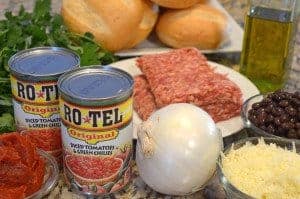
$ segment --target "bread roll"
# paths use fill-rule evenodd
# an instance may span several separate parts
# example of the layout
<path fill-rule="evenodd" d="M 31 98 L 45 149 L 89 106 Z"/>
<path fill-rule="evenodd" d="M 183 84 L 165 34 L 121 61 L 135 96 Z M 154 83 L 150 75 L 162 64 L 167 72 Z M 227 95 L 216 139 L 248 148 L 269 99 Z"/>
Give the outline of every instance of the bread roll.
<path fill-rule="evenodd" d="M 203 4 L 197 4 L 192 7 L 186 9 L 180 10 L 169 10 L 162 14 L 159 19 L 156 28 L 156 32 L 160 40 L 165 44 L 172 47 L 177 48 L 185 47 L 190 46 L 196 47 L 200 49 L 213 49 L 218 48 L 224 37 L 224 33 L 226 28 L 227 20 L 226 16 L 220 11 L 214 8 L 209 5 Z"/>
<path fill-rule="evenodd" d="M 145 0 L 107 0 L 103 1 L 95 0 L 63 0 L 62 5 L 61 13 L 65 23 L 71 31 L 81 34 L 86 32 L 90 32 L 95 36 L 95 40 L 108 50 L 112 51 L 116 51 L 133 47 L 145 39 L 154 27 L 158 15 L 153 8 L 153 4 Z"/>
<path fill-rule="evenodd" d="M 159 5 L 163 7 L 170 8 L 179 9 L 191 7 L 193 5 L 200 2 L 204 2 L 207 0 L 150 0 L 152 1 Z"/>

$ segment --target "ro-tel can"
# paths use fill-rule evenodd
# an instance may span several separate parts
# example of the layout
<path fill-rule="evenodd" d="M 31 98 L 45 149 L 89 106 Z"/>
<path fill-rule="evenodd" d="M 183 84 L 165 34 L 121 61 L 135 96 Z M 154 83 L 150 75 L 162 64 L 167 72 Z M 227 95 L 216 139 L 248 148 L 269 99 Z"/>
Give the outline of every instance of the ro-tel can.
<path fill-rule="evenodd" d="M 124 187 L 130 180 L 131 176 L 132 144 L 132 118 L 133 110 L 132 106 L 133 78 L 127 73 L 121 70 L 107 66 L 95 66 L 88 68 L 82 68 L 66 73 L 59 78 L 58 85 L 60 96 L 60 110 L 62 121 L 61 127 L 64 157 L 64 172 L 67 183 L 72 190 L 80 194 L 93 195 L 103 195 L 118 191 Z"/>
<path fill-rule="evenodd" d="M 78 56 L 71 51 L 62 48 L 52 47 L 40 47 L 21 51 L 11 57 L 8 63 L 11 71 L 11 85 L 13 97 L 13 104 L 15 120 L 18 131 L 25 134 L 27 136 L 40 148 L 54 156 L 60 164 L 62 157 L 62 149 L 60 131 L 60 125 L 61 121 L 59 113 L 59 105 L 58 101 L 59 97 L 57 82 L 60 75 L 75 68 L 79 67 L 80 62 Z"/>

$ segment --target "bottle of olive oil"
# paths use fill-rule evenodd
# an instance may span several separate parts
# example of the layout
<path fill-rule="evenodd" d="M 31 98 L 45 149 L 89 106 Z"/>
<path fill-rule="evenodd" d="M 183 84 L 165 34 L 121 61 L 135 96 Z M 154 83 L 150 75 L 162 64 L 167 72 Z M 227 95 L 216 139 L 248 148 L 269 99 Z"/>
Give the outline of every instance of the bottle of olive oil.
<path fill-rule="evenodd" d="M 241 55 L 241 65 L 240 72 L 248 77 L 258 88 L 263 93 L 271 92 L 283 87 L 287 78 L 290 68 L 292 60 L 293 48 L 294 24 L 294 4 L 290 5 L 289 9 L 281 7 L 282 8 L 272 8 L 272 1 L 268 0 L 269 5 L 258 5 L 250 6 L 250 10 L 246 17 L 244 37 L 242 54 Z M 287 0 L 292 3 L 292 0 Z"/>

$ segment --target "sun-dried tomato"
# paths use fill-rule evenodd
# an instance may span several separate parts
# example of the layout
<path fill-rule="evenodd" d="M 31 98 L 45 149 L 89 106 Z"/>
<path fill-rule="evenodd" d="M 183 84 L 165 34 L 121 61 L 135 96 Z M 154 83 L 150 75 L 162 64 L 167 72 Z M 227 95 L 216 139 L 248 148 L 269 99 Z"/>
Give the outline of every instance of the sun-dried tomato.
<path fill-rule="evenodd" d="M 20 162 L 12 164 L 11 163 L 1 162 L 0 177 L 0 182 L 1 184 L 5 183 L 8 186 L 19 186 L 25 184 L 31 179 L 31 175 L 33 174 L 33 171 L 27 166 Z"/>
<path fill-rule="evenodd" d="M 24 186 L 14 187 L 1 187 L 0 185 L 0 199 L 21 199 L 25 198 L 25 194 L 26 186 L 22 185 Z"/>
<path fill-rule="evenodd" d="M 34 143 L 36 147 L 45 151 L 54 157 L 59 165 L 62 165 L 62 145 L 61 138 L 60 129 L 42 129 L 38 130 L 26 130 L 21 133 L 29 139 Z"/>
<path fill-rule="evenodd" d="M 28 182 L 26 191 L 26 195 L 30 195 L 39 190 L 40 186 L 43 182 L 44 175 L 45 171 L 45 167 L 43 159 L 39 157 L 38 156 L 34 166 L 34 171 L 35 171 L 31 177 L 31 178 Z"/>
<path fill-rule="evenodd" d="M 52 151 L 59 150 L 62 148 L 61 137 L 60 133 L 60 129 L 42 129 L 38 130 L 28 130 L 24 131 L 24 135 L 25 133 L 37 147 L 43 150 L 48 152 Z"/>
<path fill-rule="evenodd" d="M 28 166 L 32 164 L 34 162 L 34 158 L 36 153 L 34 145 L 26 138 L 25 138 L 21 136 L 17 133 L 8 133 L 6 134 L 2 134 L 0 140 L 1 141 L 3 146 L 8 146 L 14 148 L 15 151 L 20 154 L 21 162 L 26 165 Z"/>
<path fill-rule="evenodd" d="M 30 195 L 35 192 L 39 190 L 43 183 L 44 176 L 45 172 L 45 164 L 43 159 L 37 154 L 36 149 L 34 144 L 30 142 L 29 138 L 21 135 L 17 133 L 0 134 L 0 199 L 16 199 L 23 198 Z"/>

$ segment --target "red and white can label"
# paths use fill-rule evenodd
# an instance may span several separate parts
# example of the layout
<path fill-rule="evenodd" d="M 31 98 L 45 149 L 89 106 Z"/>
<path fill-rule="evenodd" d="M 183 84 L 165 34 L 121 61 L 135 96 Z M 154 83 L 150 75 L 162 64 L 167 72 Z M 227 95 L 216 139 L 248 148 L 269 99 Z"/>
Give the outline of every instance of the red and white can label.
<path fill-rule="evenodd" d="M 18 131 L 30 136 L 31 139 L 38 147 L 54 156 L 59 162 L 62 155 L 62 151 L 60 131 L 61 121 L 59 113 L 58 90 L 56 81 L 42 82 L 36 82 L 22 81 L 11 75 L 11 83 L 13 98 L 13 103 L 15 120 Z"/>
<path fill-rule="evenodd" d="M 129 181 L 131 177 L 132 141 L 132 97 L 123 102 L 112 106 L 97 107 L 81 106 L 70 103 L 60 97 L 60 104 L 62 124 L 61 128 L 64 157 L 64 166 L 65 176 L 71 187 L 76 187 L 81 191 L 86 193 L 101 194 L 111 193 L 122 189 Z"/>

